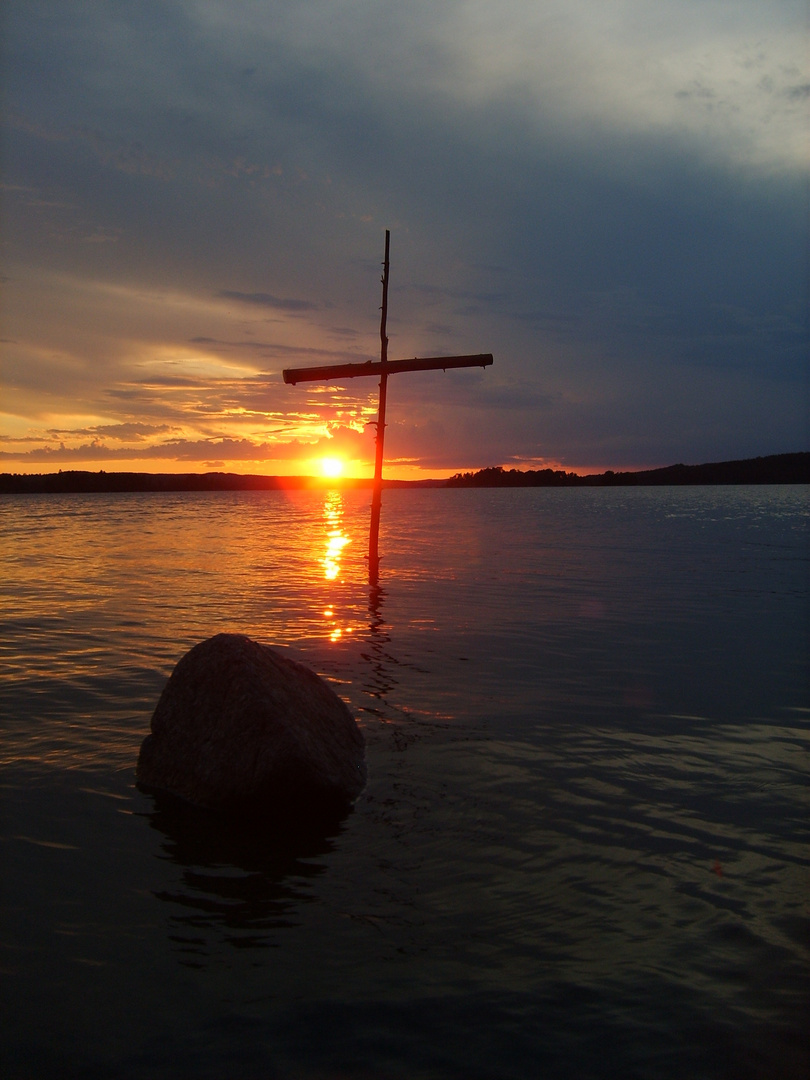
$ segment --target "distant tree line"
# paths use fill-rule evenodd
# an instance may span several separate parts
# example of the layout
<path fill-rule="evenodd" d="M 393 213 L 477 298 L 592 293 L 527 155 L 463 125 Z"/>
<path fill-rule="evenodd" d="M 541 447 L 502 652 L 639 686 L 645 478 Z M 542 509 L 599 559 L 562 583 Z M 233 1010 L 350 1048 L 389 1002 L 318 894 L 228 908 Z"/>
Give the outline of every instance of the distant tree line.
<path fill-rule="evenodd" d="M 615 472 L 609 469 L 604 473 L 581 476 L 575 473 L 549 469 L 523 471 L 498 467 L 485 468 L 476 472 L 458 473 L 445 482 L 446 487 L 593 487 L 679 485 L 752 484 L 810 484 L 810 451 L 726 462 L 690 466 L 679 464 L 657 469 L 632 472 Z"/>
<path fill-rule="evenodd" d="M 583 479 L 576 474 L 558 470 L 547 469 L 522 471 L 514 468 L 506 470 L 501 467 L 489 467 L 473 472 L 457 473 L 445 482 L 445 487 L 530 487 L 573 486 Z"/>
<path fill-rule="evenodd" d="M 549 469 L 525 471 L 495 467 L 457 474 L 447 480 L 383 481 L 385 487 L 588 487 L 738 484 L 810 484 L 810 451 L 691 466 L 680 464 L 658 469 L 633 472 L 613 472 L 581 476 L 576 473 Z M 284 477 L 213 472 L 177 474 L 67 470 L 48 474 L 0 474 L 0 494 L 95 493 L 261 490 L 337 487 L 343 489 L 372 487 L 372 480 L 343 478 L 338 481 L 307 477 Z"/>
<path fill-rule="evenodd" d="M 61 470 L 57 473 L 43 474 L 0 474 L 0 494 L 116 493 L 135 492 L 181 492 L 284 490 L 306 488 L 320 488 L 335 482 L 313 477 L 286 477 L 215 472 L 201 473 L 156 473 Z M 340 487 L 366 487 L 371 485 L 372 480 L 340 480 Z"/>

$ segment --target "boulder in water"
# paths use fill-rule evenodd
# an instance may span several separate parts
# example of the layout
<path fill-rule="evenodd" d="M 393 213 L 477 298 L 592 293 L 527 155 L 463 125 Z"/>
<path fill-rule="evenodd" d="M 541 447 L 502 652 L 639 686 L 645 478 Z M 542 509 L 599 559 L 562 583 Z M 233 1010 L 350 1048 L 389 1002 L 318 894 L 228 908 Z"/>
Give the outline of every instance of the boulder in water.
<path fill-rule="evenodd" d="M 220 634 L 195 646 L 179 661 L 163 691 L 151 721 L 151 732 L 141 745 L 136 774 L 140 786 L 169 792 L 191 803 L 253 820 L 280 813 L 295 820 L 311 821 L 346 812 L 365 784 L 364 737 L 347 706 L 315 672 L 242 635 Z"/>

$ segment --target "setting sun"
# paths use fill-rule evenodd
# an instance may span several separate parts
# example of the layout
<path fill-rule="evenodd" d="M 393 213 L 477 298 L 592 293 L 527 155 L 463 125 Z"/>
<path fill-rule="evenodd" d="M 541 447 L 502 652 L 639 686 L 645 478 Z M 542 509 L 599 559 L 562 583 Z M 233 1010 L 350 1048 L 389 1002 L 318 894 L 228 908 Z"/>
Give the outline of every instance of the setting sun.
<path fill-rule="evenodd" d="M 344 468 L 344 461 L 340 458 L 331 456 L 320 459 L 320 469 L 323 476 L 329 478 L 336 478 L 342 475 Z"/>

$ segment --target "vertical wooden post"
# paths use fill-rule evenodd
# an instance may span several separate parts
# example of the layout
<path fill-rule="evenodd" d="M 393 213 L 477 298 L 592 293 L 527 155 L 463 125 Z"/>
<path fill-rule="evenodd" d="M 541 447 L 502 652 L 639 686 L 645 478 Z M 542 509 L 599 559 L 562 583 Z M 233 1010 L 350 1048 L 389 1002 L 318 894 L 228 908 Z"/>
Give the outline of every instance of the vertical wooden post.
<path fill-rule="evenodd" d="M 381 508 L 386 399 L 388 374 L 384 369 L 380 376 L 378 416 L 376 427 L 375 468 L 372 498 L 369 543 L 369 580 L 372 585 L 377 585 L 379 574 L 379 528 Z M 388 294 L 390 230 L 385 231 L 385 248 L 384 267 L 382 279 L 382 308 L 380 332 L 381 344 L 381 364 L 387 364 L 387 354 L 388 340 L 386 333 Z"/>

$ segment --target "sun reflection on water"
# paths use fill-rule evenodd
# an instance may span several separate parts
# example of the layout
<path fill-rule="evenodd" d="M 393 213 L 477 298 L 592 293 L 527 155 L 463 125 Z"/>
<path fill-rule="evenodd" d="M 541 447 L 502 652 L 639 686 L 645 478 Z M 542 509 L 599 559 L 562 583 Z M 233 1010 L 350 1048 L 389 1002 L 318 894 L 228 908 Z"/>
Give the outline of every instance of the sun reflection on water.
<path fill-rule="evenodd" d="M 323 509 L 323 516 L 326 533 L 326 545 L 324 553 L 320 561 L 323 568 L 324 579 L 328 582 L 341 582 L 342 558 L 345 547 L 352 542 L 345 530 L 343 497 L 339 491 L 330 491 L 326 497 Z M 338 641 L 344 634 L 352 633 L 352 626 L 340 626 L 334 603 L 330 603 L 323 609 L 323 615 L 327 622 L 330 641 Z"/>

